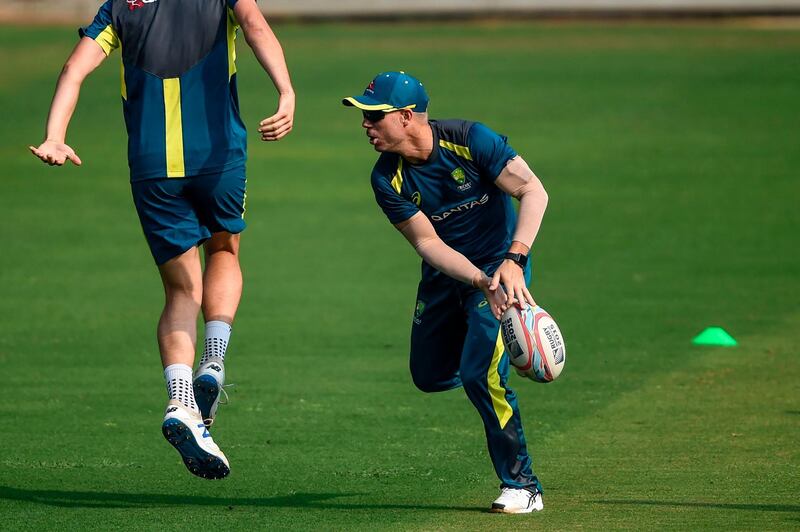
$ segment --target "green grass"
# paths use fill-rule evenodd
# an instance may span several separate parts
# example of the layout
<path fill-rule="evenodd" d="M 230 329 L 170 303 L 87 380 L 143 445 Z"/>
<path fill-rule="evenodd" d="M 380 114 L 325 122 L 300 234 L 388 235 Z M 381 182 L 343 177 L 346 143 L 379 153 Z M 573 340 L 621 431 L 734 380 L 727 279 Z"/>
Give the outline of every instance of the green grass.
<path fill-rule="evenodd" d="M 165 395 L 153 331 L 163 296 L 130 199 L 116 55 L 87 82 L 69 135 L 85 166 L 54 169 L 37 163 L 25 147 L 40 140 L 54 81 L 75 34 L 67 28 L 0 28 L 0 130 L 2 251 L 0 260 L 0 356 L 6 400 L 0 404 L 4 452 L 0 460 L 0 514 L 9 529 L 158 529 L 185 525 L 219 529 L 476 530 L 530 527 L 557 529 L 783 530 L 800 528 L 800 365 L 798 361 L 800 272 L 798 186 L 800 111 L 800 31 L 657 25 L 278 25 L 299 96 L 295 132 L 279 144 L 260 145 L 252 131 L 275 107 L 273 91 L 247 49 L 240 44 L 240 83 L 244 117 L 251 130 L 247 229 L 242 254 L 246 290 L 232 340 L 227 372 L 237 386 L 213 433 L 232 461 L 232 477 L 216 484 L 191 477 L 159 433 Z M 408 336 L 419 261 L 375 206 L 367 179 L 374 159 L 354 111 L 339 106 L 340 97 L 359 92 L 377 71 L 404 68 L 424 80 L 433 98 L 432 115 L 477 119 L 508 135 L 545 183 L 552 200 L 536 245 L 532 293 L 559 321 L 570 351 L 564 376 L 551 386 L 514 379 L 536 468 L 546 490 L 546 510 L 537 516 L 505 517 L 484 512 L 497 488 L 478 417 L 461 391 L 429 396 L 415 391 L 407 371 Z M 697 348 L 690 339 L 709 325 L 723 326 L 741 342 L 738 348 Z"/>

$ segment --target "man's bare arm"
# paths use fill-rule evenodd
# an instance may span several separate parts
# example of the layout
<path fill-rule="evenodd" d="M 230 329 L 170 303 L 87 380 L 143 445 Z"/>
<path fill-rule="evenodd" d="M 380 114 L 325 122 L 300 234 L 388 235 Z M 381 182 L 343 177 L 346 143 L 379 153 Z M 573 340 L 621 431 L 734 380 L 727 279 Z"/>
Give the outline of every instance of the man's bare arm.
<path fill-rule="evenodd" d="M 509 252 L 527 255 L 539 230 L 548 201 L 548 196 L 540 181 L 522 158 L 517 156 L 508 163 L 497 178 L 495 182 L 500 189 L 508 193 L 520 201 L 520 205 L 517 223 L 512 242 Z M 512 297 L 519 301 L 535 305 L 533 298 L 525 284 L 523 271 L 517 264 L 509 260 L 505 260 L 494 274 L 491 287 L 496 288 L 502 283 L 508 295 L 510 305 Z"/>
<path fill-rule="evenodd" d="M 489 285 L 491 280 L 483 271 L 469 261 L 466 257 L 449 246 L 439 237 L 430 221 L 421 211 L 410 218 L 395 225 L 417 252 L 427 263 L 451 277 L 482 290 L 490 304 L 493 314 L 498 318 L 507 307 L 505 303 L 506 297 L 501 289 L 490 289 Z"/>
<path fill-rule="evenodd" d="M 47 121 L 45 140 L 39 147 L 28 146 L 31 152 L 47 164 L 61 166 L 68 160 L 77 165 L 83 164 L 80 159 L 71 147 L 65 143 L 68 126 L 75 109 L 79 97 L 81 86 L 86 77 L 100 65 L 106 57 L 106 53 L 98 43 L 90 38 L 84 37 L 78 43 L 65 64 L 59 77 Z"/>
<path fill-rule="evenodd" d="M 254 0 L 239 0 L 234 7 L 234 14 L 243 32 L 246 41 L 253 51 L 257 59 L 269 76 L 279 94 L 279 103 L 276 113 L 260 122 L 259 131 L 264 141 L 277 141 L 292 131 L 295 106 L 295 95 L 281 45 Z"/>
<path fill-rule="evenodd" d="M 509 162 L 497 178 L 495 182 L 498 187 L 520 201 L 519 214 L 513 240 L 525 245 L 524 253 L 528 252 L 538 233 L 549 198 L 541 182 L 521 156 L 517 156 Z"/>

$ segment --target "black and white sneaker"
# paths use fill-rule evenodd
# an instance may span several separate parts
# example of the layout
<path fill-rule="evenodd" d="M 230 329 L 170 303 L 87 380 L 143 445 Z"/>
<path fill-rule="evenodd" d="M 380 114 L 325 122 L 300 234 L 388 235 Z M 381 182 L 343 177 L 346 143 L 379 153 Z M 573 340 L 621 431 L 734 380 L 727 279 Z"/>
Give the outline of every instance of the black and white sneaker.
<path fill-rule="evenodd" d="M 230 471 L 228 460 L 212 439 L 200 416 L 177 401 L 171 400 L 168 404 L 162 424 L 162 433 L 169 443 L 179 452 L 187 469 L 193 474 L 206 479 L 220 479 L 226 477 Z"/>

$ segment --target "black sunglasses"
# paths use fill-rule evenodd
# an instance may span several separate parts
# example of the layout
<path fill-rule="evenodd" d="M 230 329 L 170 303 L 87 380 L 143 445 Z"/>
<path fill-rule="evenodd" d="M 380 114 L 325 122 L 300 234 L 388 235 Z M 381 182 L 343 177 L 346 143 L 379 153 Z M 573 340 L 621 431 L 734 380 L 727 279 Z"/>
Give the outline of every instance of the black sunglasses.
<path fill-rule="evenodd" d="M 362 114 L 364 119 L 370 122 L 375 123 L 381 121 L 386 115 L 386 113 L 382 111 L 374 111 L 362 110 Z"/>

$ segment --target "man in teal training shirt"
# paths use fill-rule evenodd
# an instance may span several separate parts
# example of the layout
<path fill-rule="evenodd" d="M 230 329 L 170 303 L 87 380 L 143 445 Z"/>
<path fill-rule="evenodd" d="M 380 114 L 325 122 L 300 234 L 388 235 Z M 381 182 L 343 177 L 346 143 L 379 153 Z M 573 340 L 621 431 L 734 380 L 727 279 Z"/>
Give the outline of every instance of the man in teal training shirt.
<path fill-rule="evenodd" d="M 169 399 L 162 427 L 163 435 L 179 452 L 187 468 L 194 474 L 212 480 L 229 475 L 229 462 L 207 431 L 214 419 L 225 378 L 224 358 L 242 289 L 242 279 L 238 256 L 240 233 L 244 230 L 246 141 L 246 129 L 239 115 L 234 41 L 239 28 L 279 93 L 277 112 L 260 123 L 259 130 L 263 141 L 277 141 L 292 130 L 295 98 L 281 46 L 253 0 L 109 0 L 102 4 L 92 24 L 80 30 L 81 39 L 62 70 L 48 117 L 45 142 L 29 149 L 46 164 L 61 166 L 68 160 L 79 166 L 82 160 L 64 140 L 83 80 L 117 48 L 121 48 L 123 110 L 129 139 L 128 150 L 132 195 L 148 245 L 161 274 L 166 298 L 157 333 Z M 201 308 L 206 322 L 203 356 L 194 374 L 197 317 Z M 198 247 L 203 246 L 206 260 L 203 272 Z"/>
<path fill-rule="evenodd" d="M 389 220 L 402 233 L 423 259 L 411 334 L 410 369 L 414 384 L 424 392 L 440 392 L 462 386 L 483 420 L 490 456 L 501 483 L 501 494 L 491 505 L 492 512 L 525 513 L 542 510 L 541 484 L 532 469 L 515 394 L 508 385 L 509 363 L 499 336 L 499 316 L 514 302 L 535 305 L 525 283 L 531 274 L 527 255 L 538 231 L 548 199 L 545 190 L 523 159 L 507 143 L 507 139 L 480 123 L 461 120 L 429 120 L 427 113 L 429 98 L 420 80 L 402 72 L 382 72 L 370 83 L 362 95 L 345 98 L 342 103 L 362 110 L 362 125 L 372 146 L 380 155 L 370 179 L 376 200 Z M 511 196 L 520 200 L 519 218 L 513 208 Z"/>

